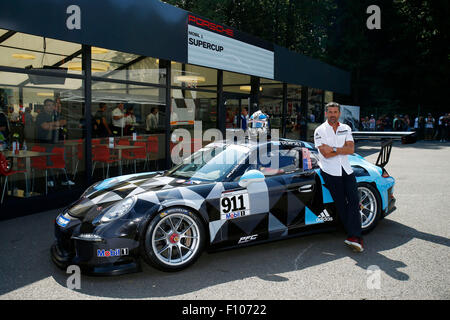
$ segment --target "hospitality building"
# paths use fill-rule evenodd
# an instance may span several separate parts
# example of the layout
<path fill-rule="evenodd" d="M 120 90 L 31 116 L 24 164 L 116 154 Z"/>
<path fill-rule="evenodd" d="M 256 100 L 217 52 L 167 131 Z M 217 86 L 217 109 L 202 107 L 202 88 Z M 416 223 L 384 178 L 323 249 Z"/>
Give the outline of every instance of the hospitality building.
<path fill-rule="evenodd" d="M 0 110 L 9 121 L 3 128 L 0 114 L 1 153 L 13 165 L 13 174 L 1 174 L 2 203 L 0 207 L 0 219 L 61 207 L 78 198 L 86 187 L 98 180 L 122 174 L 165 169 L 171 167 L 171 134 L 178 127 L 193 131 L 194 121 L 202 121 L 202 131 L 217 127 L 224 135 L 227 129 L 241 126 L 239 115 L 246 109 L 250 114 L 260 108 L 269 115 L 272 128 L 278 129 L 282 137 L 310 140 L 313 130 L 323 119 L 323 106 L 337 94 L 348 95 L 350 91 L 350 73 L 224 25 L 156 0 L 92 0 L 66 1 L 42 0 L 36 1 L 16 0 L 3 3 L 0 13 Z"/>

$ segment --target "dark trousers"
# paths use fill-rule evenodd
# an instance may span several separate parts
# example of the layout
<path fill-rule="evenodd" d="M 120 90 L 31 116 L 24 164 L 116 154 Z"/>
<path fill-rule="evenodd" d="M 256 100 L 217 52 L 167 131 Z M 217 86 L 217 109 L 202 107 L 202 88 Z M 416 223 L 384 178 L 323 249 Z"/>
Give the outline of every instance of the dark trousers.
<path fill-rule="evenodd" d="M 354 173 L 348 175 L 342 167 L 342 176 L 333 176 L 328 174 L 321 170 L 321 174 L 325 182 L 325 186 L 330 192 L 336 206 L 339 217 L 349 237 L 361 237 L 361 216 L 359 210 L 359 197 L 356 180 Z"/>

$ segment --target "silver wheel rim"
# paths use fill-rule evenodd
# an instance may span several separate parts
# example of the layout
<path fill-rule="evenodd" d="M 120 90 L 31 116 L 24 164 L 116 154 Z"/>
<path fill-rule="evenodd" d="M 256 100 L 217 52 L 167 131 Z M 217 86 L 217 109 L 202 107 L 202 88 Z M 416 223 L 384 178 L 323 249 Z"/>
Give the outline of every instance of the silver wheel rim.
<path fill-rule="evenodd" d="M 186 263 L 194 257 L 199 247 L 200 239 L 199 229 L 195 221 L 190 217 L 184 214 L 172 214 L 166 216 L 159 221 L 154 230 L 151 238 L 153 251 L 158 259 L 165 264 L 172 266 L 178 266 Z"/>
<path fill-rule="evenodd" d="M 359 209 L 360 209 L 362 229 L 368 228 L 374 221 L 376 217 L 377 209 L 377 203 L 376 198 L 372 191 L 365 187 L 358 187 L 359 197 Z"/>

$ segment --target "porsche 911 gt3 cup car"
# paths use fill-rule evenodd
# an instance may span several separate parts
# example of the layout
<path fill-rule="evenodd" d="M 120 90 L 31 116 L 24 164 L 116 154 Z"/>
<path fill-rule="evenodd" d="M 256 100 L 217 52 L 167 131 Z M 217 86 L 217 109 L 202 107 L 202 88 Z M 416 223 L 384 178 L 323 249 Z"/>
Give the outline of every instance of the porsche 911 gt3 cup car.
<path fill-rule="evenodd" d="M 225 141 L 213 143 L 201 149 L 178 165 L 167 171 L 126 175 L 100 181 L 87 189 L 80 199 L 61 212 L 55 222 L 55 242 L 51 248 L 52 259 L 61 269 L 73 264 L 79 265 L 82 271 L 89 274 L 120 274 L 140 270 L 141 260 L 162 271 L 175 271 L 183 269 L 194 263 L 204 250 L 211 251 L 244 246 L 336 228 L 339 222 L 333 200 L 320 174 L 316 159 L 317 150 L 306 142 L 282 139 L 278 141 L 261 142 L 249 141 L 239 145 Z M 395 199 L 393 195 L 394 179 L 382 168 L 368 162 L 361 156 L 355 154 L 349 157 L 358 182 L 362 227 L 365 233 L 372 230 L 379 220 L 395 209 Z M 269 166 L 263 157 L 265 153 L 272 160 Z"/>

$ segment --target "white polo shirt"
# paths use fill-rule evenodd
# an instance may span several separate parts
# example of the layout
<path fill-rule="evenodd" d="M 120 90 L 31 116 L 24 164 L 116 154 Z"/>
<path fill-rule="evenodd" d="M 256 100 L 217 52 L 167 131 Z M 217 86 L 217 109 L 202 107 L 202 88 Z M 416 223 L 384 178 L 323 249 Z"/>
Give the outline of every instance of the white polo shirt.
<path fill-rule="evenodd" d="M 112 122 L 113 126 L 123 128 L 125 127 L 125 120 L 123 111 L 118 108 L 118 107 L 114 109 L 112 113 Z M 114 116 L 120 116 L 124 117 L 117 120 L 114 119 Z"/>
<path fill-rule="evenodd" d="M 322 145 L 325 144 L 333 148 L 334 147 L 339 148 L 343 147 L 346 141 L 354 141 L 352 135 L 351 129 L 348 125 L 339 123 L 338 127 L 335 134 L 333 127 L 327 121 L 315 129 L 314 136 L 315 147 L 317 148 Z M 339 155 L 326 159 L 319 150 L 319 167 L 325 172 L 333 176 L 342 176 L 341 166 L 347 174 L 354 173 L 349 162 L 347 155 Z"/>

